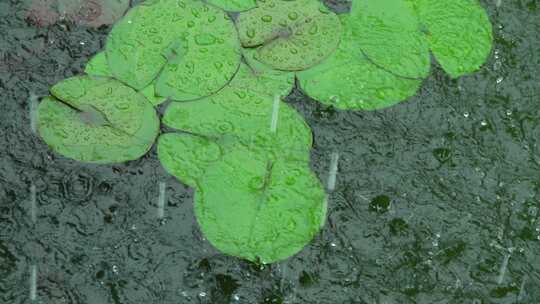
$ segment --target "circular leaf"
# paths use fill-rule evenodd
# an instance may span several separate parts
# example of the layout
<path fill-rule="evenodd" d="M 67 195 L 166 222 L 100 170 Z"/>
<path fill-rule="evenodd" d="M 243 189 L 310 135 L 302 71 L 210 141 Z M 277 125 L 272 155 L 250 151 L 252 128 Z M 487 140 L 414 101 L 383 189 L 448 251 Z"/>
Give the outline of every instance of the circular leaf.
<path fill-rule="evenodd" d="M 326 211 L 325 194 L 319 181 L 304 162 L 270 161 L 262 156 L 247 150 L 239 149 L 225 155 L 223 159 L 208 169 L 195 196 L 195 213 L 201 229 L 208 240 L 218 249 L 227 254 L 265 263 L 269 263 L 285 259 L 299 252 L 316 234 L 324 223 Z"/>
<path fill-rule="evenodd" d="M 411 79 L 399 77 L 371 63 L 356 46 L 351 32 L 343 32 L 342 42 L 336 51 L 332 55 L 319 65 L 305 71 L 297 73 L 302 89 L 311 97 L 325 104 L 331 105 L 340 109 L 352 109 L 373 110 L 391 106 L 415 94 L 421 84 L 421 80 Z M 345 25 L 349 20 L 345 17 L 341 17 Z"/>
<path fill-rule="evenodd" d="M 289 1 L 279 0 L 259 0 L 257 8 L 240 14 L 237 20 L 237 25 L 241 42 L 244 47 L 257 47 L 256 59 L 278 70 L 296 71 L 306 69 L 320 62 L 335 50 L 339 42 L 340 23 L 336 15 L 328 10 L 323 8 L 321 2 L 314 0 L 293 0 Z"/>
<path fill-rule="evenodd" d="M 52 87 L 51 92 L 53 96 L 43 99 L 38 108 L 38 127 L 39 133 L 46 143 L 54 150 L 67 157 L 86 162 L 95 163 L 113 163 L 136 159 L 145 154 L 151 148 L 159 129 L 159 122 L 155 111 L 145 98 L 129 87 L 116 80 L 104 77 L 83 76 L 70 78 L 59 83 Z"/>
<path fill-rule="evenodd" d="M 349 24 L 353 34 L 354 41 L 369 59 L 379 66 L 400 76 L 414 78 L 423 78 L 428 75 L 430 68 L 430 58 L 428 45 L 425 36 L 420 30 L 419 22 L 409 2 L 402 0 L 359 0 L 354 2 Z"/>

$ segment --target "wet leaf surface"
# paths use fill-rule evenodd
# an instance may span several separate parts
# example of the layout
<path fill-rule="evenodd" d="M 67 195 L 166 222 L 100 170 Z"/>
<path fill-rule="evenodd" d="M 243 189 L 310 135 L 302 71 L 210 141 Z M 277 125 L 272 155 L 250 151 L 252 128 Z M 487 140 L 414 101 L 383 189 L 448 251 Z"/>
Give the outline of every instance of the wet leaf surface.
<path fill-rule="evenodd" d="M 429 47 L 425 35 L 420 30 L 420 24 L 409 1 L 402 0 L 358 0 L 353 3 L 349 25 L 353 34 L 349 39 L 354 39 L 355 44 L 370 60 L 384 69 L 392 72 L 399 76 L 413 78 L 423 78 L 428 75 L 430 67 Z"/>
<path fill-rule="evenodd" d="M 455 78 L 476 71 L 484 64 L 492 49 L 493 36 L 491 23 L 484 8 L 475 0 L 445 0 L 441 1 L 431 0 L 424 0 L 416 2 L 416 8 L 421 24 L 425 27 L 430 48 L 438 62 L 446 72 Z"/>
<path fill-rule="evenodd" d="M 88 62 L 84 70 L 86 74 L 91 75 L 98 76 L 113 77 L 112 73 L 109 67 L 106 57 L 105 52 L 99 52 Z M 156 84 L 152 83 L 147 86 L 141 90 L 139 92 L 145 96 L 152 105 L 156 106 L 166 101 L 168 99 L 165 97 L 161 97 L 156 94 L 155 85 Z"/>
<path fill-rule="evenodd" d="M 278 70 L 296 71 L 306 69 L 320 62 L 335 50 L 339 42 L 340 25 L 337 15 L 327 9 L 319 1 L 305 0 L 295 0 L 291 1 L 277 0 L 258 1 L 258 7 L 249 11 L 240 14 L 236 22 L 241 43 L 245 47 L 257 48 L 256 59 Z"/>
<path fill-rule="evenodd" d="M 38 128 L 40 136 L 55 151 L 65 156 L 81 161 L 95 163 L 113 163 L 136 159 L 140 157 L 150 149 L 157 135 L 159 123 L 156 113 L 148 101 L 132 89 L 111 78 L 90 76 L 83 76 L 70 78 L 59 83 L 51 88 L 52 97 L 45 98 L 40 104 L 38 110 L 39 123 Z"/>
<path fill-rule="evenodd" d="M 391 106 L 412 96 L 416 93 L 422 82 L 421 80 L 403 78 L 395 75 L 373 64 L 357 47 L 355 40 L 356 36 L 350 31 L 344 31 L 338 49 L 328 58 L 320 64 L 305 71 L 297 73 L 301 88 L 311 97 L 325 104 L 334 106 L 339 109 L 352 109 L 373 110 Z M 351 28 L 347 25 L 355 20 L 346 16 L 340 16 L 345 28 Z"/>
<path fill-rule="evenodd" d="M 220 8 L 226 11 L 236 12 L 245 11 L 253 8 L 257 6 L 256 0 L 208 0 L 207 2 Z"/>
<path fill-rule="evenodd" d="M 274 161 L 248 150 L 237 149 L 225 156 L 223 160 L 209 168 L 201 180 L 199 189 L 195 195 L 195 210 L 198 222 L 204 234 L 212 244 L 224 253 L 264 263 L 270 263 L 287 258 L 301 250 L 315 235 L 323 224 L 326 212 L 325 195 L 320 183 L 304 162 L 294 162 L 279 160 Z"/>
<path fill-rule="evenodd" d="M 157 77 L 156 89 L 159 95 L 179 100 L 189 100 L 209 95 L 217 91 L 227 83 L 237 70 L 240 60 L 239 44 L 233 23 L 224 12 L 195 0 L 180 1 L 166 0 L 157 0 L 143 3 L 130 10 L 126 16 L 114 27 L 109 36 L 106 47 L 106 52 L 109 64 L 114 76 L 137 89 L 141 89 L 147 86 Z"/>

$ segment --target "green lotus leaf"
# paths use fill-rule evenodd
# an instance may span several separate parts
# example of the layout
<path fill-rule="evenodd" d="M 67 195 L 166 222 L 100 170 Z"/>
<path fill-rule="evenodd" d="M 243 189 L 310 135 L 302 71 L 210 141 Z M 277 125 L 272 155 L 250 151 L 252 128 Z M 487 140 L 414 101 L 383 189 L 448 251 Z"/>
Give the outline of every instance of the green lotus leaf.
<path fill-rule="evenodd" d="M 176 100 L 189 100 L 209 95 L 217 91 L 227 83 L 237 70 L 240 60 L 239 43 L 234 25 L 228 16 L 222 11 L 196 0 L 155 0 L 146 1 L 132 9 L 128 13 L 112 30 L 108 38 L 106 46 L 107 59 L 113 75 L 120 80 L 139 90 L 145 88 L 156 78 L 156 90 L 159 96 L 171 97 Z"/>
<path fill-rule="evenodd" d="M 161 163 L 168 173 L 174 176 L 184 183 L 191 187 L 197 187 L 197 184 L 209 165 L 221 159 L 224 153 L 224 149 L 217 143 L 211 139 L 191 134 L 166 133 L 160 136 L 158 142 L 158 156 Z"/>
<path fill-rule="evenodd" d="M 195 194 L 195 212 L 197 220 L 202 231 L 211 244 L 224 253 L 254 261 L 269 263 L 285 259 L 295 254 L 311 241 L 325 221 L 326 212 L 325 193 L 317 177 L 311 172 L 307 163 L 281 160 L 272 161 L 259 154 L 243 149 L 237 149 L 225 155 L 221 161 L 216 163 L 206 171 Z"/>
<path fill-rule="evenodd" d="M 296 71 L 306 69 L 320 62 L 335 50 L 339 42 L 340 23 L 336 15 L 323 7 L 319 0 L 293 0 L 289 1 L 279 0 L 258 0 L 258 7 L 240 14 L 236 22 L 241 43 L 245 47 L 257 48 L 256 59 L 278 70 Z"/>
<path fill-rule="evenodd" d="M 379 66 L 400 76 L 414 78 L 423 78 L 428 75 L 430 68 L 430 57 L 428 44 L 425 36 L 420 30 L 420 24 L 409 2 L 405 0 L 354 0 L 350 25 L 354 34 L 352 38 L 369 59 Z"/>
<path fill-rule="evenodd" d="M 343 31 L 341 42 L 337 50 L 328 58 L 320 64 L 305 71 L 297 73 L 301 88 L 311 97 L 325 104 L 331 105 L 340 109 L 351 109 L 374 110 L 391 106 L 415 94 L 421 84 L 421 80 L 399 77 L 375 65 L 357 48 L 352 31 Z M 341 16 L 345 28 L 350 28 L 346 25 L 351 21 L 348 16 Z"/>
<path fill-rule="evenodd" d="M 193 100 L 210 95 L 218 91 L 230 81 L 239 67 L 241 55 L 237 32 L 233 22 L 225 12 L 197 1 L 191 0 L 189 4 L 189 11 L 185 9 L 182 11 L 191 13 L 190 21 L 183 21 L 181 29 L 177 29 L 180 33 L 181 58 L 177 61 L 172 61 L 165 66 L 156 83 L 156 91 L 161 96 L 166 96 L 179 101 Z"/>
<path fill-rule="evenodd" d="M 251 66 L 243 63 L 238 72 L 231 82 L 224 89 L 212 96 L 198 101 L 177 103 L 170 104 L 162 121 L 170 127 L 184 131 L 199 134 L 196 136 L 184 133 L 168 135 L 158 142 L 158 155 L 162 164 L 167 171 L 188 185 L 196 187 L 196 183 L 209 165 L 208 161 L 200 159 L 200 154 L 216 155 L 204 149 L 219 150 L 223 154 L 239 145 L 248 145 L 255 151 L 261 150 L 268 151 L 274 155 L 282 157 L 286 154 L 297 159 L 308 160 L 312 141 L 309 129 L 298 114 L 284 103 L 280 102 L 276 133 L 271 133 L 271 117 L 273 110 L 274 98 L 287 95 L 290 91 L 294 82 L 294 74 L 265 68 L 261 65 Z"/>
<path fill-rule="evenodd" d="M 422 26 L 426 29 L 427 37 L 432 53 L 445 71 L 455 78 L 476 71 L 484 64 L 491 52 L 493 38 L 492 27 L 486 12 L 477 0 L 418 0 L 415 5 Z"/>
<path fill-rule="evenodd" d="M 240 68 L 235 76 L 228 85 L 215 95 L 208 97 L 228 109 L 251 115 L 263 116 L 272 111 L 272 105 L 267 104 L 276 96 L 287 96 L 291 91 L 294 85 L 294 73 L 274 70 L 260 63 L 253 59 L 254 50 L 246 49 L 243 52 L 245 60 L 250 64 L 241 64 Z"/>
<path fill-rule="evenodd" d="M 77 160 L 92 163 L 114 163 L 137 159 L 148 151 L 152 145 L 159 130 L 159 121 L 155 111 L 151 105 L 146 99 L 131 88 L 112 78 L 91 76 L 83 76 L 66 79 L 51 88 L 51 96 L 44 99 L 38 107 L 38 131 L 43 140 L 55 151 L 67 157 Z"/>
<path fill-rule="evenodd" d="M 106 56 L 104 52 L 100 52 L 95 55 L 89 61 L 86 65 L 84 72 L 89 75 L 109 77 L 113 77 L 108 64 Z"/>
<path fill-rule="evenodd" d="M 162 52 L 172 45 L 178 45 L 179 33 L 186 27 L 185 23 L 189 20 L 185 3 L 171 0 L 154 0 L 144 2 L 131 9 L 112 29 L 107 39 L 105 51 L 112 74 L 118 79 L 138 90 L 142 89 L 151 83 L 161 71 L 169 59 Z"/>
<path fill-rule="evenodd" d="M 168 100 L 166 99 L 168 98 L 157 95 L 155 85 L 156 84 L 152 83 L 151 84 L 141 90 L 140 93 L 144 95 L 150 102 L 152 105 L 156 106 L 163 103 L 164 102 Z"/>
<path fill-rule="evenodd" d="M 429 48 L 443 68 L 447 72 L 454 78 L 477 70 L 486 60 L 491 51 L 492 43 L 492 27 L 486 12 L 476 0 L 421 0 L 417 1 L 399 0 L 358 0 L 353 3 L 350 26 L 354 34 L 354 39 L 360 49 L 366 54 L 369 59 L 379 66 L 400 76 L 415 78 L 425 78 L 429 71 Z"/>
<path fill-rule="evenodd" d="M 257 6 L 257 4 L 255 0 L 207 0 L 207 2 L 220 8 L 227 11 L 235 12 L 239 12 L 248 10 L 253 8 Z"/>
<path fill-rule="evenodd" d="M 280 102 L 279 113 L 277 117 L 276 131 L 272 133 L 271 126 L 273 107 L 273 97 L 265 101 L 253 112 L 261 115 L 252 115 L 233 110 L 224 106 L 223 103 L 229 101 L 216 98 L 192 102 L 172 103 L 167 109 L 163 118 L 163 123 L 172 128 L 210 138 L 218 141 L 233 136 L 241 144 L 249 147 L 253 150 L 264 151 L 275 157 L 282 157 L 286 155 L 296 159 L 309 160 L 309 152 L 312 146 L 312 136 L 311 131 L 302 116 L 284 102 Z M 256 109 L 255 105 L 250 107 Z M 267 109 L 266 113 L 262 109 Z"/>
<path fill-rule="evenodd" d="M 89 75 L 98 76 L 113 77 L 111 72 L 104 52 L 99 52 L 88 62 L 85 68 L 85 73 Z M 153 82 L 146 87 L 139 91 L 142 94 L 149 100 L 152 105 L 156 106 L 166 101 L 167 99 L 166 97 L 158 96 L 155 91 L 155 86 Z"/>

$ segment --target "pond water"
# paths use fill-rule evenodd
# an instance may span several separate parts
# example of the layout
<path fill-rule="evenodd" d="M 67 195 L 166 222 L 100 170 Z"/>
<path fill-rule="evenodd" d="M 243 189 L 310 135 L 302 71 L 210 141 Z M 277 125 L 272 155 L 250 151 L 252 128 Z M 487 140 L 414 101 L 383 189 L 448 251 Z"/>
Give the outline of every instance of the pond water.
<path fill-rule="evenodd" d="M 193 214 L 193 191 L 163 171 L 154 148 L 144 158 L 118 165 L 90 165 L 64 158 L 52 152 L 34 132 L 32 111 L 53 83 L 82 72 L 86 63 L 102 46 L 111 27 L 91 28 L 60 22 L 44 28 L 28 23 L 20 0 L 0 0 L 0 303 L 136 303 L 355 303 L 378 304 L 440 303 L 540 303 L 540 35 L 540 0 L 481 0 L 494 25 L 494 51 L 485 66 L 475 74 L 453 80 L 434 62 L 431 74 L 415 97 L 388 109 L 370 112 L 334 110 L 309 99 L 296 89 L 286 100 L 305 117 L 315 136 L 310 165 L 321 181 L 326 182 L 333 158 L 339 155 L 335 188 L 329 198 L 328 221 L 321 233 L 300 253 L 283 262 L 261 266 L 219 253 L 203 238 Z M 343 3 L 332 3 L 342 9 Z"/>

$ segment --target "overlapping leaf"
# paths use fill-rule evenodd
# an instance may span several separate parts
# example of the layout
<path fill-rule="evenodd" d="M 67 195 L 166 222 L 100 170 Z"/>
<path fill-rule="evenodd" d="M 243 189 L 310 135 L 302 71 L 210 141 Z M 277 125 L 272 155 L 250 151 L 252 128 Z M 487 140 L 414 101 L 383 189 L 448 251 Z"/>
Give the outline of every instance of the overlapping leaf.
<path fill-rule="evenodd" d="M 222 11 L 196 0 L 155 0 L 144 2 L 131 10 L 113 29 L 108 38 L 106 47 L 107 57 L 112 74 L 120 80 L 139 90 L 147 86 L 157 77 L 156 88 L 158 95 L 172 98 L 176 100 L 192 100 L 209 95 L 217 91 L 227 83 L 237 70 L 240 60 L 239 44 L 234 25 L 228 16 Z"/>
<path fill-rule="evenodd" d="M 356 46 L 354 32 L 350 30 L 344 30 L 340 45 L 332 55 L 320 64 L 305 71 L 297 73 L 302 89 L 313 98 L 323 103 L 342 109 L 353 109 L 372 110 L 391 106 L 415 94 L 421 83 L 420 80 L 399 77 L 373 64 Z M 346 29 L 350 29 L 349 23 L 351 21 L 348 16 L 342 16 L 341 19 Z"/>
<path fill-rule="evenodd" d="M 158 132 L 159 126 L 159 121 L 154 109 L 146 99 L 131 88 L 111 78 L 105 77 L 83 76 L 66 79 L 51 88 L 52 96 L 44 99 L 40 104 L 38 110 L 38 130 L 40 135 L 53 150 L 67 157 L 86 162 L 95 163 L 113 163 L 136 159 L 146 153 L 152 145 Z"/>
<path fill-rule="evenodd" d="M 242 14 L 238 17 L 237 24 L 240 40 L 244 47 L 257 48 L 256 59 L 276 69 L 291 71 L 303 70 L 317 64 L 329 55 L 337 46 L 339 42 L 340 23 L 336 15 L 323 7 L 320 1 L 313 0 L 258 0 L 258 7 Z"/>
<path fill-rule="evenodd" d="M 383 68 L 397 75 L 411 78 L 426 77 L 429 70 L 429 48 L 443 67 L 454 78 L 477 70 L 485 61 L 491 50 L 492 40 L 492 28 L 486 13 L 477 0 L 421 0 L 417 1 L 401 0 L 358 0 L 353 3 L 350 26 L 354 34 L 357 45 L 367 56 L 371 60 Z"/>
<path fill-rule="evenodd" d="M 205 141 L 207 145 L 218 145 L 223 152 L 233 150 L 240 146 L 249 147 L 252 151 L 269 155 L 276 158 L 280 157 L 309 160 L 309 153 L 312 143 L 312 136 L 309 128 L 301 116 L 293 109 L 281 101 L 281 96 L 288 94 L 292 87 L 294 79 L 294 75 L 290 73 L 275 71 L 259 66 L 250 66 L 246 64 L 242 64 L 235 78 L 221 91 L 215 95 L 198 101 L 170 104 L 163 118 L 163 123 L 172 128 L 185 132 L 198 135 L 197 142 Z M 178 153 L 186 146 L 184 142 L 192 142 L 192 139 L 181 138 L 193 135 L 181 134 L 169 137 L 162 145 L 161 139 L 158 145 L 158 153 L 163 165 L 168 172 L 185 182 L 192 185 L 191 181 L 196 181 L 201 175 L 195 172 L 203 173 L 208 166 L 208 162 L 197 160 L 195 155 L 205 151 L 196 151 L 191 158 L 189 153 Z M 274 116 L 276 129 L 272 131 L 272 120 Z M 193 166 L 199 166 L 198 170 L 188 169 Z M 193 148 L 197 150 L 200 146 L 194 144 Z M 185 177 L 187 171 L 191 171 L 190 176 Z"/>
<path fill-rule="evenodd" d="M 89 75 L 111 77 L 113 77 L 112 72 L 111 72 L 104 52 L 99 52 L 88 62 L 85 68 L 85 73 Z M 145 96 L 151 104 L 155 106 L 160 104 L 166 101 L 167 99 L 166 97 L 158 96 L 155 90 L 155 85 L 156 84 L 152 83 L 147 86 L 138 92 Z"/>

